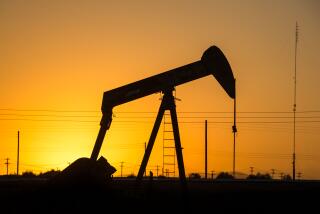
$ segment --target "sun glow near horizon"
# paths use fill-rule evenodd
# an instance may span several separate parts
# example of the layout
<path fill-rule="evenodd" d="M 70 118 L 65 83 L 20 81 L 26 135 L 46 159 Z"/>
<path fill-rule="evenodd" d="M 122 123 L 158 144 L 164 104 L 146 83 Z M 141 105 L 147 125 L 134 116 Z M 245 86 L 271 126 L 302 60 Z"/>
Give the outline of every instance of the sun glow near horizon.
<path fill-rule="evenodd" d="M 2 1 L 0 9 L 0 26 L 3 32 L 0 36 L 0 140 L 0 175 L 5 174 L 4 158 L 10 158 L 9 173 L 16 173 L 17 131 L 21 132 L 20 172 L 31 170 L 38 172 L 57 168 L 61 170 L 79 157 L 90 157 L 98 133 L 101 114 L 100 110 L 103 92 L 199 60 L 208 46 L 217 45 L 227 57 L 237 81 L 238 134 L 236 152 L 236 170 L 248 174 L 251 166 L 255 167 L 255 172 L 270 172 L 273 167 L 279 172 L 291 173 L 292 140 L 293 70 L 295 21 L 301 22 L 301 37 L 299 41 L 297 105 L 298 116 L 297 131 L 297 172 L 302 172 L 303 178 L 320 179 L 319 163 L 320 159 L 319 132 L 320 103 L 318 97 L 319 68 L 318 51 L 320 47 L 320 31 L 318 27 L 318 3 L 311 1 L 292 1 L 270 2 L 248 0 L 244 3 L 235 1 L 200 1 L 196 3 L 192 1 L 147 1 L 122 3 L 94 1 L 42 2 L 34 1 L 22 2 L 14 1 Z M 213 77 L 209 76 L 177 87 L 177 97 L 183 101 L 177 101 L 178 118 L 186 172 L 204 172 L 204 119 L 209 121 L 208 171 L 232 171 L 232 120 L 233 102 Z M 144 154 L 144 143 L 148 141 L 160 102 L 160 94 L 155 94 L 114 108 L 114 118 L 103 144 L 100 154 L 119 170 L 115 174 L 120 176 L 120 162 L 124 162 L 124 174 L 136 174 Z M 153 170 L 156 165 L 162 166 L 162 126 L 157 137 L 147 170 Z"/>

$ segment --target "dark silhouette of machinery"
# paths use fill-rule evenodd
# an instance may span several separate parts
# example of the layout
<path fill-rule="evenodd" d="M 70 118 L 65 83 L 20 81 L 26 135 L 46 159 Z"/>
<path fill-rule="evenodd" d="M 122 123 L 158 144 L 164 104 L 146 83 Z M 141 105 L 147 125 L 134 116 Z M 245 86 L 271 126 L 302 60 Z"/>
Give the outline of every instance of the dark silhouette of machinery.
<path fill-rule="evenodd" d="M 231 98 L 235 98 L 235 80 L 230 66 L 226 58 L 220 49 L 216 46 L 212 46 L 206 50 L 200 60 L 192 63 L 142 80 L 108 91 L 104 92 L 102 106 L 102 111 L 103 115 L 100 123 L 101 127 L 92 152 L 91 157 L 92 160 L 97 160 L 106 132 L 110 127 L 112 120 L 112 111 L 114 107 L 158 92 L 163 92 L 163 97 L 162 102 L 147 146 L 137 178 L 138 180 L 142 179 L 157 133 L 165 110 L 169 110 L 171 115 L 178 164 L 180 181 L 185 181 L 185 175 L 183 159 L 177 117 L 174 99 L 172 92 L 176 86 L 204 77 L 209 75 L 213 75 Z"/>
<path fill-rule="evenodd" d="M 182 184 L 186 184 L 186 179 L 179 131 L 178 122 L 173 93 L 172 93 L 176 86 L 204 77 L 209 75 L 213 75 L 231 98 L 235 98 L 235 80 L 230 66 L 226 58 L 220 49 L 216 46 L 212 46 L 203 53 L 201 60 L 153 76 L 109 91 L 104 92 L 102 106 L 101 110 L 103 114 L 100 124 L 100 128 L 91 156 L 91 160 L 87 159 L 88 162 L 97 161 L 98 156 L 107 130 L 109 129 L 112 121 L 112 111 L 114 107 L 158 92 L 163 93 L 163 97 L 145 153 L 137 177 L 137 181 L 141 180 L 145 171 L 154 143 L 158 131 L 165 111 L 169 109 L 171 117 L 179 173 L 180 180 Z"/>

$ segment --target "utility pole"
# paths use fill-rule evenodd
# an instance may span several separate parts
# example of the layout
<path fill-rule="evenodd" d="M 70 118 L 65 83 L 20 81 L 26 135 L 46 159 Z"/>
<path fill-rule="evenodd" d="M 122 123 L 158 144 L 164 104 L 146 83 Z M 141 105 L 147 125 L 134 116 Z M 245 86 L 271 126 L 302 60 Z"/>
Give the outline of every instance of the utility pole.
<path fill-rule="evenodd" d="M 207 179 L 207 120 L 205 120 L 205 179 Z"/>
<path fill-rule="evenodd" d="M 123 164 L 125 162 L 120 162 L 121 164 L 120 168 L 121 166 L 121 179 L 122 177 Z"/>
<path fill-rule="evenodd" d="M 17 154 L 17 175 L 19 175 L 19 153 L 20 151 L 19 152 L 20 148 L 20 137 L 19 139 L 20 135 L 19 136 L 20 132 L 18 130 L 18 139 Z"/>
<path fill-rule="evenodd" d="M 271 169 L 272 179 L 274 179 L 275 169 Z"/>
<path fill-rule="evenodd" d="M 297 58 L 297 52 L 298 34 L 298 25 L 296 21 L 296 28 L 295 37 L 296 35 L 295 44 L 295 61 L 294 78 L 294 96 L 293 113 L 294 119 L 293 123 L 294 127 L 293 134 L 293 159 L 292 163 L 293 169 L 292 168 L 293 172 L 292 173 L 293 181 L 295 180 L 296 162 L 295 145 L 296 144 L 295 139 L 296 136 L 295 135 L 296 129 L 295 131 L 296 126 L 295 122 L 296 122 L 296 87 L 296 80 L 297 78 L 296 73 L 297 68 L 296 64 Z"/>
<path fill-rule="evenodd" d="M 234 103 L 234 123 L 232 127 L 233 135 L 234 135 L 233 146 L 233 176 L 235 179 L 235 152 L 236 148 L 235 150 L 236 144 L 236 135 L 237 131 L 236 124 L 236 91 L 235 89 Z M 236 79 L 234 79 L 235 83 L 235 87 L 236 89 Z"/>
<path fill-rule="evenodd" d="M 254 168 L 255 167 L 250 167 L 250 174 L 253 175 L 253 171 L 255 170 L 253 170 Z"/>
<path fill-rule="evenodd" d="M 297 176 L 299 180 L 300 180 L 302 173 L 300 172 L 296 173 L 299 174 Z"/>
<path fill-rule="evenodd" d="M 146 151 L 146 143 L 145 141 L 144 145 L 145 153 Z M 146 176 L 146 171 L 147 171 L 146 169 L 144 175 L 145 173 L 145 178 Z"/>
<path fill-rule="evenodd" d="M 6 168 L 6 173 L 8 176 L 8 166 L 10 163 L 9 162 L 9 158 L 4 159 L 7 161 L 5 162 Z"/>
<path fill-rule="evenodd" d="M 282 171 L 280 174 L 280 178 L 283 179 L 284 173 Z"/>
<path fill-rule="evenodd" d="M 211 174 L 211 179 L 213 179 L 214 171 L 212 169 Z"/>

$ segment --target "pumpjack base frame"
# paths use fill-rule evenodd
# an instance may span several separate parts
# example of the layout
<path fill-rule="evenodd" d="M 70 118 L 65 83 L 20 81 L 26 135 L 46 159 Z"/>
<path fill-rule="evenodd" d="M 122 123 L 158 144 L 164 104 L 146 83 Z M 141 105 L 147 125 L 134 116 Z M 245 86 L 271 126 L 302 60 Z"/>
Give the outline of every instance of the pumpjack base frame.
<path fill-rule="evenodd" d="M 157 116 L 151 133 L 143 159 L 138 172 L 137 179 L 138 183 L 140 183 L 143 177 L 152 149 L 154 145 L 155 140 L 161 124 L 162 119 L 166 110 L 169 110 L 171 118 L 174 137 L 175 146 L 178 166 L 179 171 L 179 175 L 180 181 L 183 186 L 186 186 L 186 180 L 184 164 L 182 150 L 180 137 L 176 110 L 175 99 L 173 95 L 173 89 L 163 91 L 163 97 Z"/>

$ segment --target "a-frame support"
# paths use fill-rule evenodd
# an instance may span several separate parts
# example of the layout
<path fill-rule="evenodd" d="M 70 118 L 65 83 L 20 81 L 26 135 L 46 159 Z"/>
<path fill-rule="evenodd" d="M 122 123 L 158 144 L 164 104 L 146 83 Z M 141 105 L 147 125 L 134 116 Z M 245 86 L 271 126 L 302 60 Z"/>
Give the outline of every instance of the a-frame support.
<path fill-rule="evenodd" d="M 163 91 L 164 95 L 158 112 L 156 120 L 154 124 L 144 156 L 137 176 L 137 180 L 138 182 L 142 180 L 151 152 L 162 120 L 165 110 L 169 110 L 170 112 L 173 129 L 174 138 L 176 151 L 179 174 L 180 181 L 183 187 L 186 187 L 186 179 L 183 159 L 182 150 L 179 131 L 177 116 L 175 102 L 175 100 L 172 92 L 173 92 L 174 88 L 169 90 Z"/>

